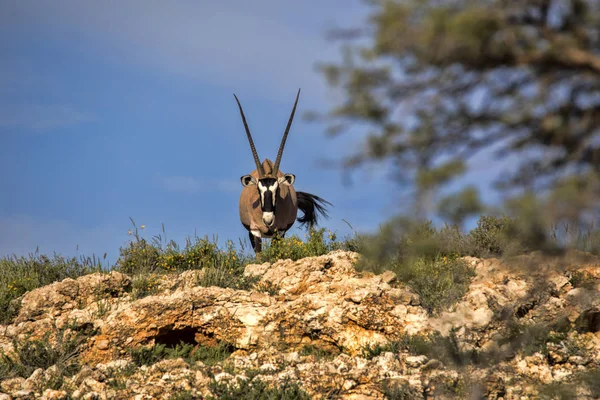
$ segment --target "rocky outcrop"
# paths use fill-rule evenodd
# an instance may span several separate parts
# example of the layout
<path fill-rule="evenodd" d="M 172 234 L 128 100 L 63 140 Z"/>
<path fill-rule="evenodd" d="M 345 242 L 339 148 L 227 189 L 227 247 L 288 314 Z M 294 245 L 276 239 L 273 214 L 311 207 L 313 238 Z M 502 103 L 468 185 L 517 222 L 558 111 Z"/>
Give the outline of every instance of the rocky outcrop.
<path fill-rule="evenodd" d="M 383 398 L 400 393 L 407 398 L 465 398 L 468 394 L 507 399 L 539 396 L 545 385 L 562 385 L 583 398 L 594 396 L 594 387 L 578 383 L 600 365 L 600 267 L 596 260 L 581 254 L 561 262 L 535 254 L 508 262 L 465 258 L 476 272 L 468 291 L 461 301 L 433 317 L 420 305 L 420 296 L 399 282 L 391 271 L 376 275 L 355 271 L 356 253 L 337 251 L 324 256 L 246 266 L 245 276 L 257 280 L 252 291 L 197 286 L 199 270 L 161 277 L 153 294 L 137 300 L 132 294 L 132 278 L 117 272 L 92 274 L 75 280 L 67 279 L 25 294 L 20 311 L 11 325 L 0 326 L 0 348 L 7 355 L 15 353 L 15 342 L 40 338 L 55 342 L 58 332 L 76 333 L 81 338 L 77 359 L 81 367 L 77 373 L 63 376 L 56 384 L 57 370 L 37 368 L 28 378 L 12 377 L 0 380 L 0 399 L 23 398 L 169 398 L 173 393 L 184 392 L 196 399 L 214 395 L 215 385 L 258 380 L 281 387 L 282 382 L 295 382 L 314 398 Z M 226 360 L 211 364 L 183 357 L 155 361 L 141 367 L 132 362 L 131 350 L 161 345 L 168 349 L 180 343 L 213 347 L 226 342 L 233 352 Z M 422 338 L 425 350 L 412 343 L 410 338 Z"/>

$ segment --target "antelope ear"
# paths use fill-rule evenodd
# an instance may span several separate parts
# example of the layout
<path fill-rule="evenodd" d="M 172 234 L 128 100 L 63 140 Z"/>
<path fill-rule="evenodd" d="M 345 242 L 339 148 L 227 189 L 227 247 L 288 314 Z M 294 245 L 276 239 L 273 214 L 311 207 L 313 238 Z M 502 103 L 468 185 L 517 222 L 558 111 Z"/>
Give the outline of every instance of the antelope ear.
<path fill-rule="evenodd" d="M 293 185 L 295 181 L 295 175 L 293 174 L 285 174 L 284 176 L 279 178 L 278 180 L 279 184 L 284 184 L 290 186 L 288 185 Z"/>
<path fill-rule="evenodd" d="M 256 185 L 257 182 L 255 178 L 250 175 L 245 175 L 240 178 L 240 179 L 243 186 L 248 187 L 246 186 Z"/>

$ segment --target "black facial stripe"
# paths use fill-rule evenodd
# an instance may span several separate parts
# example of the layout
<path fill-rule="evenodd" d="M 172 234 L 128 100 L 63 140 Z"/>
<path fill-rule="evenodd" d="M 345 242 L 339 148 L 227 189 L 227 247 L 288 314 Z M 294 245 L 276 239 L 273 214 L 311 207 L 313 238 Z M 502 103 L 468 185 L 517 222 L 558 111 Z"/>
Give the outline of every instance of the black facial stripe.
<path fill-rule="evenodd" d="M 275 205 L 273 203 L 273 194 L 270 190 L 266 190 L 264 193 L 263 207 L 262 210 L 264 212 L 274 212 Z"/>
<path fill-rule="evenodd" d="M 275 201 L 278 191 L 277 187 L 277 193 L 273 193 L 269 188 L 276 184 L 277 180 L 274 178 L 264 178 L 259 180 L 258 188 L 261 201 L 261 208 L 263 212 L 275 212 L 276 203 Z M 264 192 L 260 189 L 267 189 Z"/>

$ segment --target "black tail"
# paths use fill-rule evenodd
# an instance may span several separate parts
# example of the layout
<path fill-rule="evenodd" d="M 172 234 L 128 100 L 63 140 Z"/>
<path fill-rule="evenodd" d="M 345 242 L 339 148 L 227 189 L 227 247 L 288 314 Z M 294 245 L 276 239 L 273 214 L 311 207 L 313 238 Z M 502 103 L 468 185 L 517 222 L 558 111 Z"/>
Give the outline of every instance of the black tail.
<path fill-rule="evenodd" d="M 329 202 L 313 194 L 296 191 L 298 207 L 304 214 L 302 217 L 297 218 L 297 221 L 310 230 L 317 222 L 318 218 L 318 214 L 320 214 L 326 218 L 328 218 L 326 207 L 326 205 L 332 205 Z"/>

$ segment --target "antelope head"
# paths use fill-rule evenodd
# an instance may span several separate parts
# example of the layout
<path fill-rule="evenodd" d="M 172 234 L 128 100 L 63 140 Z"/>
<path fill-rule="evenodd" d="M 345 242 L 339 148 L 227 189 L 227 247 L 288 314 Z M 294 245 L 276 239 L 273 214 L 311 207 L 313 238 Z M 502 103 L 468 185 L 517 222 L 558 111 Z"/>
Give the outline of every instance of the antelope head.
<path fill-rule="evenodd" d="M 293 120 L 300 93 L 299 88 L 294 105 L 281 141 L 276 160 L 271 171 L 265 172 L 260 160 L 256 149 L 241 105 L 236 95 L 234 95 L 237 102 L 247 136 L 256 166 L 256 170 L 258 174 L 258 179 L 250 174 L 245 175 L 240 178 L 241 182 L 244 187 L 248 187 L 255 186 L 259 196 L 263 223 L 269 228 L 276 226 L 275 218 L 280 188 L 283 185 L 292 186 L 295 181 L 295 175 L 280 173 L 279 168 L 287 137 Z"/>

